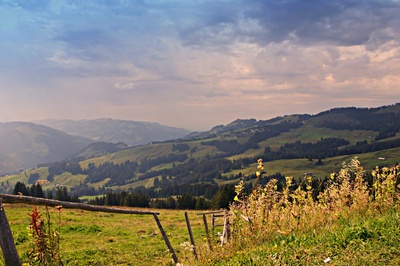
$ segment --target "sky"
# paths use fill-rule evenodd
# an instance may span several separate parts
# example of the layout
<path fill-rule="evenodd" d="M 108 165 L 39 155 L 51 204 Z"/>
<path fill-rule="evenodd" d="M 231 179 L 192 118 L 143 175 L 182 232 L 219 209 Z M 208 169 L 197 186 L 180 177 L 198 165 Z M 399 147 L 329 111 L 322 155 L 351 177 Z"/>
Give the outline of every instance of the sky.
<path fill-rule="evenodd" d="M 105 118 L 152 122 L 193 130 L 207 130 L 217 125 L 227 124 L 237 119 L 251 119 L 263 120 L 290 114 L 315 114 L 335 107 L 374 107 L 394 104 L 400 101 L 400 0 L 394 0 L 141 0 L 0 0 L 0 122 L 15 121 L 30 121 L 42 119 L 70 119 L 74 120 Z"/>

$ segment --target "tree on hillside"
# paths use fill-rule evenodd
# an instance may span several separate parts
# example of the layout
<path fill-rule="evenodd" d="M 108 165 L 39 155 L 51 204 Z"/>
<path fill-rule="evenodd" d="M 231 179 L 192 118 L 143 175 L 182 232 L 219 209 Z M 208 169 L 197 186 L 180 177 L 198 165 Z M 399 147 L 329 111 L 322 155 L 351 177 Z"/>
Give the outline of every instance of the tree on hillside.
<path fill-rule="evenodd" d="M 30 192 L 30 196 L 42 198 L 45 198 L 45 195 L 43 190 L 40 184 L 35 184 L 31 186 L 29 190 Z"/>
<path fill-rule="evenodd" d="M 195 209 L 196 204 L 196 200 L 194 197 L 187 193 L 185 193 L 180 196 L 177 197 L 176 204 L 177 209 Z"/>
<path fill-rule="evenodd" d="M 30 194 L 27 188 L 26 189 L 26 185 L 22 182 L 17 182 L 13 190 L 13 193 L 12 194 L 16 195 L 21 194 L 27 196 L 31 195 Z"/>
<path fill-rule="evenodd" d="M 219 190 L 215 193 L 211 200 L 211 208 L 213 209 L 228 208 L 230 203 L 232 202 L 235 195 L 235 193 L 234 186 L 225 185 Z"/>

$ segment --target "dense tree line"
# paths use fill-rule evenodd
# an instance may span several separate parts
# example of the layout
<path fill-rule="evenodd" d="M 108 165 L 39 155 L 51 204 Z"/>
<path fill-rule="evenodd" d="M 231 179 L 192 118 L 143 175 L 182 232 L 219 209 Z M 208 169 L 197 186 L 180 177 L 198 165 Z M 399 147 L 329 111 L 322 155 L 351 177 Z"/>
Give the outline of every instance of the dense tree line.
<path fill-rule="evenodd" d="M 48 166 L 48 175 L 47 180 L 51 182 L 54 180 L 54 176 L 59 175 L 63 173 L 68 172 L 74 175 L 82 174 L 87 175 L 85 182 L 89 182 L 96 183 L 102 181 L 106 178 L 110 179 L 108 183 L 110 185 L 123 185 L 127 181 L 134 178 L 138 165 L 136 162 L 127 161 L 121 164 L 116 164 L 112 162 L 106 162 L 97 166 L 90 162 L 87 169 L 82 169 L 79 163 L 73 162 L 59 162 L 52 164 Z"/>
<path fill-rule="evenodd" d="M 135 178 L 135 173 L 139 165 L 135 162 L 127 161 L 125 163 L 119 164 L 115 164 L 112 162 L 106 162 L 96 167 L 93 163 L 90 163 L 87 170 L 82 172 L 88 175 L 84 182 L 96 183 L 102 181 L 107 178 L 111 180 L 106 184 L 110 186 L 113 185 L 118 186 L 126 184 L 130 180 Z"/>
<path fill-rule="evenodd" d="M 187 183 L 177 184 L 173 182 L 168 182 L 164 181 L 159 183 L 153 187 L 145 190 L 146 194 L 153 198 L 163 198 L 175 195 L 189 194 L 193 196 L 203 196 L 208 199 L 212 197 L 218 189 L 218 185 L 214 182 L 215 183 L 201 183 L 191 184 Z"/>
<path fill-rule="evenodd" d="M 75 202 L 79 202 L 79 198 L 77 195 L 71 196 L 68 192 L 67 188 L 64 186 L 59 187 L 55 189 L 43 191 L 42 187 L 39 183 L 31 185 L 30 187 L 25 185 L 23 182 L 17 182 L 15 186 L 14 187 L 12 194 L 17 195 L 22 195 L 35 197 L 53 199 L 63 201 Z"/>
<path fill-rule="evenodd" d="M 190 146 L 186 143 L 176 143 L 178 144 L 173 144 L 172 147 L 172 151 L 177 151 L 182 152 L 186 151 L 190 149 Z"/>
<path fill-rule="evenodd" d="M 399 114 L 392 112 L 384 112 L 384 108 L 381 107 L 377 108 L 359 108 L 352 107 L 348 108 L 335 108 L 328 111 L 322 112 L 315 116 L 317 118 L 329 114 L 331 118 L 330 120 L 324 120 L 316 124 L 319 126 L 329 128 L 336 130 L 371 130 L 379 132 L 375 140 L 379 140 L 395 136 L 400 130 L 400 119 Z M 337 119 L 332 119 L 333 116 Z M 345 117 L 345 120 L 340 118 Z"/>
<path fill-rule="evenodd" d="M 168 209 L 196 209 L 198 210 L 227 208 L 233 200 L 235 194 L 233 185 L 227 185 L 218 189 L 211 199 L 209 200 L 201 196 L 194 196 L 188 193 L 183 193 L 174 197 L 170 196 L 165 198 L 158 198 L 150 199 L 150 197 L 144 193 L 138 193 L 122 191 L 123 192 L 107 192 L 105 196 L 100 197 L 96 197 L 93 199 L 88 201 L 89 204 L 98 205 L 117 206 L 140 207 L 165 208 Z"/>
<path fill-rule="evenodd" d="M 80 174 L 84 172 L 83 171 L 79 163 L 75 162 L 68 162 L 62 161 L 64 162 L 57 162 L 52 164 L 48 166 L 48 175 L 47 180 L 51 182 L 54 180 L 54 176 L 59 175 L 65 172 L 68 172 L 74 175 Z"/>
<path fill-rule="evenodd" d="M 266 161 L 276 160 L 283 159 L 294 159 L 303 158 L 314 159 L 330 157 L 336 156 L 339 151 L 340 147 L 348 145 L 349 141 L 343 139 L 335 138 L 326 138 L 314 143 L 302 143 L 301 141 L 297 141 L 294 143 L 286 143 L 280 147 L 280 149 L 276 151 L 272 151 L 268 146 L 264 150 L 263 160 Z"/>
<path fill-rule="evenodd" d="M 400 147 L 400 139 L 394 139 L 396 140 L 378 141 L 380 142 L 367 143 L 366 141 L 360 142 L 359 142 L 355 145 L 346 147 L 342 150 L 338 151 L 338 155 L 348 155 L 352 154 L 365 153 L 377 151 L 394 148 Z"/>
<path fill-rule="evenodd" d="M 124 191 L 120 192 L 118 192 L 108 191 L 105 196 L 99 197 L 95 197 L 95 199 L 89 200 L 88 203 L 91 204 L 96 205 L 117 206 L 140 207 L 150 207 L 150 199 L 147 195 L 143 194 L 129 193 Z"/>
<path fill-rule="evenodd" d="M 371 152 L 399 147 L 400 147 L 400 139 L 399 139 L 369 143 L 366 141 L 359 142 L 354 145 L 348 146 L 349 142 L 343 139 L 331 138 L 327 138 L 315 143 L 302 143 L 298 141 L 294 143 L 287 143 L 280 147 L 280 149 L 276 151 L 271 151 L 270 147 L 265 147 L 262 159 L 265 161 L 269 161 L 283 159 L 297 159 L 301 158 L 316 159 L 320 159 L 337 156 Z"/>
<path fill-rule="evenodd" d="M 17 182 L 15 186 L 14 187 L 12 194 L 17 195 L 22 194 L 20 195 L 30 196 L 34 197 L 45 198 L 45 194 L 40 184 L 33 184 L 30 188 L 28 185 L 28 187 L 22 182 Z"/>

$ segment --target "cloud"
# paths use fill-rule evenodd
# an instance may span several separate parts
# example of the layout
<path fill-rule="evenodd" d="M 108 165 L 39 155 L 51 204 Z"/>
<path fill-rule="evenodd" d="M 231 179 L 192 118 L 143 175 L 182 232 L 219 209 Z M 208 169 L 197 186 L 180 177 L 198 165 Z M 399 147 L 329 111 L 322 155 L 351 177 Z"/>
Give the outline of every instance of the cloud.
<path fill-rule="evenodd" d="M 118 83 L 114 84 L 114 88 L 118 89 L 122 89 L 124 90 L 129 89 L 133 89 L 135 87 L 135 83 L 133 82 L 129 82 L 125 83 Z"/>
<path fill-rule="evenodd" d="M 110 117 L 153 121 L 183 127 L 203 129 L 239 118 L 255 117 L 260 119 L 291 113 L 315 112 L 342 105 L 371 105 L 388 104 L 399 98 L 400 54 L 400 5 L 399 1 L 373 0 L 304 1 L 300 0 L 266 1 L 257 0 L 133 1 L 66 1 L 19 1 L 8 0 L 0 2 L 0 39 L 0 74 L 2 103 L 9 113 L 8 117 L 50 116 L 63 118 Z M 26 99 L 28 95 L 30 101 L 13 104 L 18 99 Z"/>

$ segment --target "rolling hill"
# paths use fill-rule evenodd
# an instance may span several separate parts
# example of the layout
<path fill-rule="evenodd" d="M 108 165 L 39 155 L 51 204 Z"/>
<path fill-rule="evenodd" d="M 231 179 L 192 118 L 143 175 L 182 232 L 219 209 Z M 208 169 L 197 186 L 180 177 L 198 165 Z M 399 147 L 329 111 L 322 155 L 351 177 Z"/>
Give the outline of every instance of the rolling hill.
<path fill-rule="evenodd" d="M 371 171 L 376 165 L 394 165 L 400 161 L 400 104 L 372 108 L 336 108 L 313 115 L 304 114 L 283 116 L 267 120 L 244 119 L 236 120 L 229 124 L 217 126 L 206 132 L 192 133 L 184 138 L 132 147 L 78 161 L 60 162 L 49 166 L 15 175 L 0 178 L 3 183 L 7 182 L 8 186 L 2 187 L 3 191 L 9 191 L 11 186 L 18 181 L 27 183 L 30 174 L 37 174 L 48 182 L 43 189 L 52 189 L 55 183 L 67 186 L 70 192 L 80 196 L 103 194 L 108 191 L 127 191 L 146 194 L 150 197 L 167 197 L 187 193 L 193 196 L 203 196 L 209 199 L 226 184 L 234 184 L 243 179 L 247 185 L 255 181 L 256 160 L 262 157 L 265 167 L 261 184 L 274 177 L 282 182 L 285 176 L 290 175 L 300 182 L 306 173 L 313 176 L 317 180 L 323 180 L 332 172 L 340 170 L 343 161 L 358 155 L 364 168 Z"/>
<path fill-rule="evenodd" d="M 37 166 L 38 164 L 59 161 L 64 159 L 70 155 L 77 152 L 92 141 L 86 138 L 73 136 L 59 130 L 44 126 L 26 122 L 8 122 L 6 123 L 0 123 L 0 173 L 4 174 L 26 169 Z"/>
<path fill-rule="evenodd" d="M 155 141 L 162 141 L 181 138 L 192 132 L 185 129 L 166 126 L 156 123 L 112 119 L 106 118 L 101 119 L 89 120 L 40 120 L 34 122 L 36 123 L 60 130 L 72 135 L 84 137 L 97 142 L 102 142 L 115 143 L 122 142 L 129 145 L 134 146 L 146 144 Z"/>
<path fill-rule="evenodd" d="M 170 139 L 174 139 L 186 136 L 190 131 L 183 129 L 166 126 L 154 123 L 130 121 L 107 119 L 99 119 L 95 120 L 82 120 L 78 121 L 66 120 L 42 120 L 35 123 L 23 122 L 14 122 L 0 123 L 0 175 L 16 172 L 30 168 L 35 167 L 39 164 L 59 161 L 75 157 L 86 158 L 94 157 L 126 148 L 130 145 L 135 146 L 157 141 L 162 141 Z M 92 144 L 88 147 L 84 147 L 90 144 Z"/>

